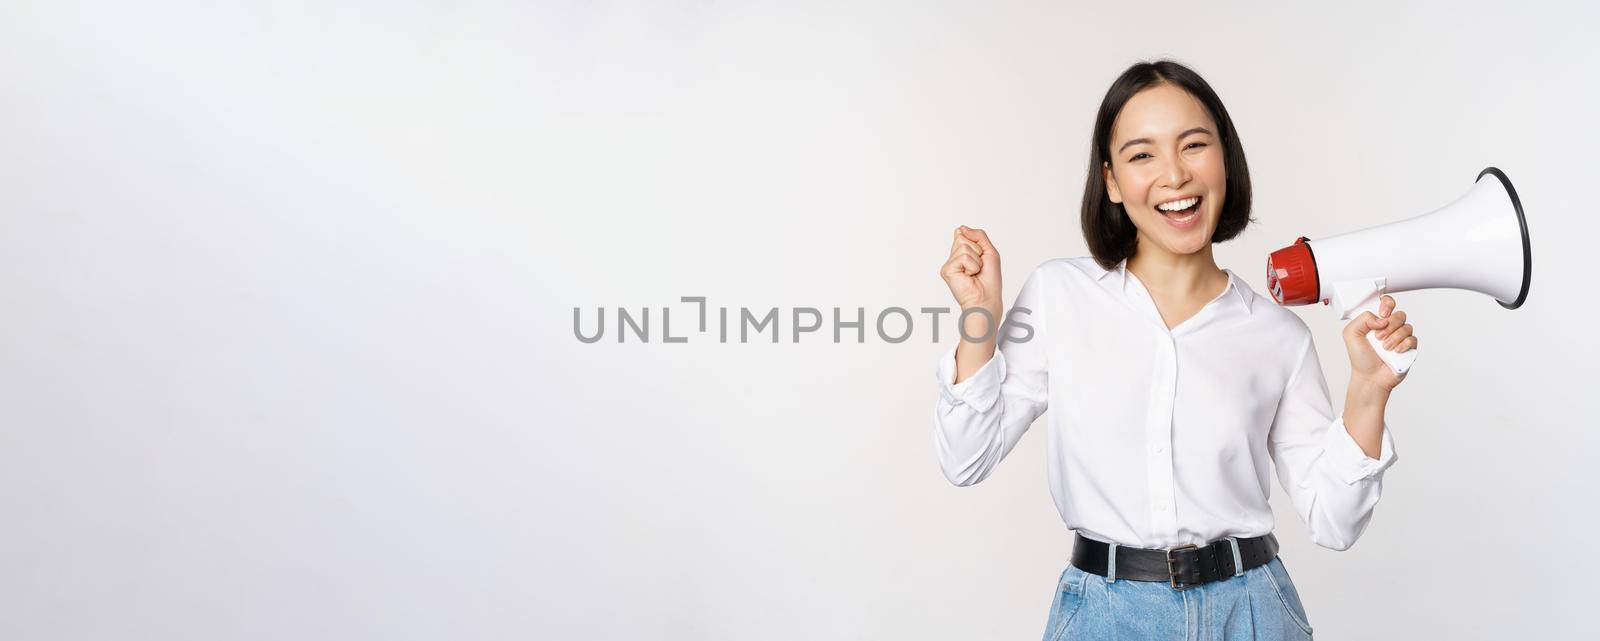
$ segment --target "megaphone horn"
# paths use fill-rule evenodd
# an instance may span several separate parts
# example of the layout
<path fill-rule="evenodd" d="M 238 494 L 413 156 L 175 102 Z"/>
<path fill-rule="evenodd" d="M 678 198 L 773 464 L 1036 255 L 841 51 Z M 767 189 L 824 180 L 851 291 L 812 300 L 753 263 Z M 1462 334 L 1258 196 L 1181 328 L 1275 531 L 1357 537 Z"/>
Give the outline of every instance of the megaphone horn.
<path fill-rule="evenodd" d="M 1505 173 L 1493 166 L 1481 171 L 1469 192 L 1443 207 L 1420 216 L 1314 241 L 1301 236 L 1294 244 L 1271 253 L 1268 259 L 1268 289 L 1279 305 L 1290 306 L 1320 302 L 1331 305 L 1344 321 L 1369 310 L 1376 316 L 1383 294 L 1434 288 L 1463 289 L 1491 296 L 1505 309 L 1517 309 L 1526 301 L 1531 280 L 1531 249 L 1524 212 L 1519 197 Z M 1418 354 L 1414 348 L 1402 354 L 1386 349 L 1371 331 L 1367 340 L 1397 375 L 1407 372 Z"/>

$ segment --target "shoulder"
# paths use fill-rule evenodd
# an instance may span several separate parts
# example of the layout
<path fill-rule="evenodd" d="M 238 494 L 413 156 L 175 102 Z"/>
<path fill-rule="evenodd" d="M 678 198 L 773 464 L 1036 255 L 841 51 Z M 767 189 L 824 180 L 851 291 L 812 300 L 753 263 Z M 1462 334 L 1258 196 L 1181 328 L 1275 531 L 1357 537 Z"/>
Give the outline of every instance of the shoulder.
<path fill-rule="evenodd" d="M 1037 264 L 1022 282 L 1019 294 L 1026 296 L 1055 296 L 1066 294 L 1080 293 L 1093 286 L 1095 282 L 1105 271 L 1096 264 L 1091 257 L 1060 257 L 1045 260 Z"/>
<path fill-rule="evenodd" d="M 1310 327 L 1301 316 L 1288 308 L 1280 305 L 1270 296 L 1258 292 L 1234 272 L 1234 286 L 1244 288 L 1246 296 L 1250 300 L 1251 310 L 1249 317 L 1253 332 L 1258 332 L 1261 337 L 1283 346 L 1297 346 L 1312 340 L 1312 333 Z"/>
<path fill-rule="evenodd" d="M 1106 272 L 1089 256 L 1081 257 L 1063 257 L 1047 259 L 1035 266 L 1029 276 L 1029 280 L 1036 280 L 1044 282 L 1067 282 L 1073 280 L 1093 281 Z"/>

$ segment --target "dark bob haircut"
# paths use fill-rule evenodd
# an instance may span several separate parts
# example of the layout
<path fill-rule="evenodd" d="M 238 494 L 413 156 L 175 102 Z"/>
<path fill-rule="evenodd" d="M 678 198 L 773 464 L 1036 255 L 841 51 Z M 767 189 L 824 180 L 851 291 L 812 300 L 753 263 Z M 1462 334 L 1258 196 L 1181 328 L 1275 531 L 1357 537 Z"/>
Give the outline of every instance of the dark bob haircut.
<path fill-rule="evenodd" d="M 1218 129 L 1217 133 L 1224 152 L 1224 165 L 1227 173 L 1226 192 L 1217 227 L 1211 239 L 1214 244 L 1226 241 L 1240 234 L 1251 220 L 1251 184 L 1244 152 L 1229 114 L 1216 94 L 1202 77 L 1184 65 L 1167 59 L 1154 62 L 1141 62 L 1130 67 L 1113 82 L 1100 105 L 1094 126 L 1087 178 L 1082 202 L 1081 221 L 1087 244 L 1097 263 L 1110 270 L 1123 260 L 1133 256 L 1137 248 L 1137 229 L 1121 205 L 1110 200 L 1102 171 L 1112 160 L 1110 149 L 1113 126 L 1123 107 L 1133 96 L 1146 89 L 1169 83 L 1187 92 L 1204 105 Z"/>

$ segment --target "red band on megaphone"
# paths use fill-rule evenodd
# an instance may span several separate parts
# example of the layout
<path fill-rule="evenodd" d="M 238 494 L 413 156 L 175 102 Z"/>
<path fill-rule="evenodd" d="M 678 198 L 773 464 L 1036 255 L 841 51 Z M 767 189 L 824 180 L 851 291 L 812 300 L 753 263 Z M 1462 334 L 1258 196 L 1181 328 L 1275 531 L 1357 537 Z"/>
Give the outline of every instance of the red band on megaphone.
<path fill-rule="evenodd" d="M 1291 245 L 1271 253 L 1268 260 L 1268 284 L 1271 294 L 1280 305 L 1293 306 L 1309 304 L 1320 301 L 1319 280 L 1314 257 L 1306 237 L 1300 237 Z"/>

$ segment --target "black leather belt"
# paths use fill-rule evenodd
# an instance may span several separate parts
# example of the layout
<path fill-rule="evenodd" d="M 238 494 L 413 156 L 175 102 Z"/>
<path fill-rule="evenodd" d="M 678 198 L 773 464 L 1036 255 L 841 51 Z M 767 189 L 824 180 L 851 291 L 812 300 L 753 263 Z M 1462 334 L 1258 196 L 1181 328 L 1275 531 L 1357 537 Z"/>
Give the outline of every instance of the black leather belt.
<path fill-rule="evenodd" d="M 1175 589 L 1182 589 L 1228 578 L 1267 563 L 1277 556 L 1279 545 L 1272 533 L 1263 536 L 1236 539 L 1242 567 L 1236 566 L 1232 545 L 1226 538 L 1203 545 L 1186 545 L 1164 550 L 1136 548 L 1118 546 L 1115 561 L 1115 579 L 1167 582 Z M 1107 577 L 1109 544 L 1076 535 L 1071 563 L 1083 571 Z"/>

